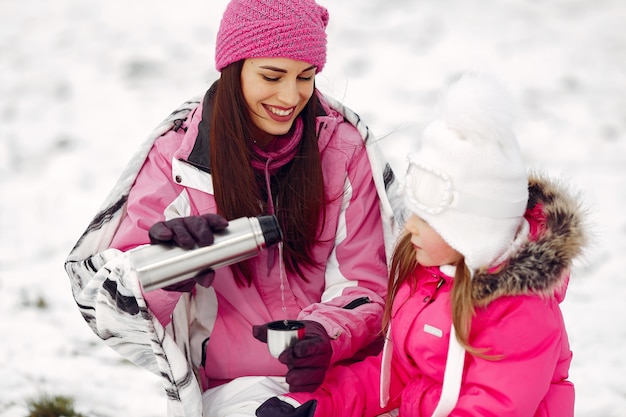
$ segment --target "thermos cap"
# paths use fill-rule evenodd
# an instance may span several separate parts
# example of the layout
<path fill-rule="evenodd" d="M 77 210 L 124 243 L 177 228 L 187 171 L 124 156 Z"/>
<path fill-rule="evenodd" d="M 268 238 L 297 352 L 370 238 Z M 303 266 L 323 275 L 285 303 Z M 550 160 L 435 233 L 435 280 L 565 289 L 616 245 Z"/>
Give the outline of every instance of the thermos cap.
<path fill-rule="evenodd" d="M 282 241 L 283 237 L 282 232 L 277 219 L 275 215 L 262 215 L 257 217 L 265 242 L 267 248 L 273 245 Z"/>

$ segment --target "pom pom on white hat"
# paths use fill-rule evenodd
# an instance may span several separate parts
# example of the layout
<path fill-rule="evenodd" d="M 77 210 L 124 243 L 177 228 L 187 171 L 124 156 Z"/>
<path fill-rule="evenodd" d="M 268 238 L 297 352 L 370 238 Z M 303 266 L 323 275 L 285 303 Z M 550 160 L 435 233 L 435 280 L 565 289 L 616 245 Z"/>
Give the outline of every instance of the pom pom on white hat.
<path fill-rule="evenodd" d="M 465 73 L 445 91 L 438 117 L 425 128 L 419 150 L 409 156 L 409 164 L 404 189 L 404 199 L 407 209 L 421 217 L 442 236 L 448 244 L 464 255 L 466 265 L 472 270 L 492 266 L 493 262 L 510 247 L 522 222 L 528 199 L 527 173 L 513 128 L 514 115 L 513 100 L 507 89 L 497 80 L 484 73 Z"/>

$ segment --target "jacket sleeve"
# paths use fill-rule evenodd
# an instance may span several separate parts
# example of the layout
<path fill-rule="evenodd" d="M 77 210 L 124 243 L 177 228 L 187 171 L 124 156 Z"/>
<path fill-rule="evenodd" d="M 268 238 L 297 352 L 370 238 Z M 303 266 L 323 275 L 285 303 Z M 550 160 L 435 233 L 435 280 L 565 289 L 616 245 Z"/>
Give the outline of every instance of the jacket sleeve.
<path fill-rule="evenodd" d="M 154 223 L 170 218 L 191 215 L 191 208 L 187 197 L 183 189 L 172 181 L 172 173 L 171 158 L 179 142 L 176 132 L 171 131 L 156 141 L 138 175 L 128 197 L 126 213 L 113 239 L 111 247 L 124 251 L 149 243 L 148 231 Z M 148 306 L 158 319 L 165 326 L 170 322 L 172 313 L 180 297 L 180 293 L 161 290 L 154 290 L 143 294 Z"/>
<path fill-rule="evenodd" d="M 392 404 L 385 408 L 380 408 L 379 401 L 380 374 L 381 364 L 381 355 L 368 357 L 362 361 L 346 366 L 338 366 L 329 370 L 322 386 L 312 393 L 291 393 L 284 395 L 302 404 L 311 399 L 317 400 L 315 416 L 334 417 L 347 417 L 376 416 L 395 408 Z"/>
<path fill-rule="evenodd" d="M 353 127 L 347 123 L 341 123 L 333 134 L 353 138 L 346 148 L 344 172 L 325 173 L 325 175 L 344 175 L 343 193 L 334 248 L 326 264 L 325 285 L 321 301 L 304 309 L 298 318 L 314 320 L 323 324 L 333 340 L 333 362 L 350 357 L 376 339 L 381 334 L 381 320 L 388 275 L 379 198 L 373 178 L 372 169 L 363 141 Z"/>
<path fill-rule="evenodd" d="M 486 354 L 501 355 L 501 358 L 485 359 L 467 354 L 462 386 L 458 401 L 450 416 L 482 415 L 487 416 L 535 416 L 550 387 L 563 347 L 569 345 L 562 340 L 565 336 L 563 323 L 557 301 L 553 298 L 543 299 L 537 296 L 503 297 L 495 301 L 474 320 L 471 338 L 472 346 L 488 348 Z M 433 384 L 431 379 L 430 383 L 422 381 L 410 381 L 402 395 L 401 415 L 406 417 L 432 414 L 441 393 L 441 383 Z"/>
<path fill-rule="evenodd" d="M 167 399 L 169 414 L 175 416 L 195 417 L 201 415 L 201 392 L 185 356 L 172 338 L 148 310 L 136 276 L 133 272 L 125 252 L 110 245 L 126 215 L 129 193 L 141 168 L 145 165 L 146 157 L 153 149 L 155 139 L 171 129 L 174 121 L 184 116 L 197 105 L 197 101 L 188 101 L 157 127 L 130 160 L 103 204 L 101 209 L 93 219 L 68 256 L 65 265 L 74 298 L 81 314 L 93 332 L 119 354 L 134 363 L 162 377 L 163 387 L 168 394 Z M 147 236 L 136 241 L 135 246 L 146 242 Z M 129 241 L 126 249 L 133 245 Z"/>

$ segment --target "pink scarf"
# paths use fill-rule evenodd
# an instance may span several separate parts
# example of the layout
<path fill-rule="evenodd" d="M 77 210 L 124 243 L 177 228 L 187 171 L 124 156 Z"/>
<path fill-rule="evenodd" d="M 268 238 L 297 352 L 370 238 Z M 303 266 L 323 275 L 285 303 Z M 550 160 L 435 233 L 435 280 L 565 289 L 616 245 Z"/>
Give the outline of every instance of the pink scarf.
<path fill-rule="evenodd" d="M 275 174 L 285 165 L 293 159 L 297 151 L 297 147 L 302 137 L 303 127 L 302 119 L 300 117 L 295 120 L 293 129 L 288 133 L 284 135 L 276 137 L 264 150 L 254 143 L 252 145 L 253 152 L 256 157 L 251 160 L 251 165 L 255 170 L 264 172 L 268 197 L 268 208 L 269 214 L 274 214 L 274 206 L 271 192 L 270 181 L 270 176 Z"/>
<path fill-rule="evenodd" d="M 298 145 L 302 137 L 303 127 L 303 123 L 301 118 L 297 118 L 294 123 L 293 129 L 285 135 L 277 136 L 264 150 L 254 143 L 252 145 L 253 153 L 258 158 L 252 159 L 251 164 L 254 169 L 259 171 L 264 170 L 268 170 L 271 175 L 277 174 L 278 170 L 292 160 L 296 153 Z"/>

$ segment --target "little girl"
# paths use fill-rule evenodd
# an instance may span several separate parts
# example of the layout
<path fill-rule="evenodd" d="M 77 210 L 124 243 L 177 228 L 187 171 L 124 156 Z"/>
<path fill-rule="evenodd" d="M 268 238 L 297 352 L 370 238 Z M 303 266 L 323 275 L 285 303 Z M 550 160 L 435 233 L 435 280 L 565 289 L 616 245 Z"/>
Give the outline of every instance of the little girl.
<path fill-rule="evenodd" d="M 406 416 L 574 416 L 574 386 L 567 379 L 572 355 L 559 303 L 564 299 L 572 261 L 581 254 L 587 240 L 581 203 L 558 182 L 526 172 L 512 126 L 511 99 L 504 88 L 486 75 L 469 73 L 449 87 L 438 118 L 425 129 L 419 151 L 411 155 L 403 192 L 408 219 L 394 252 L 384 323 L 387 339 L 383 353 L 353 365 L 333 367 L 321 387 L 312 393 L 293 393 L 269 399 L 256 411 L 259 417 L 377 416 L 383 414 Z"/>

